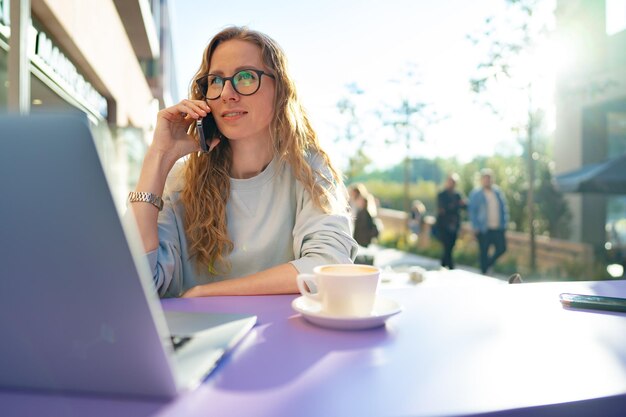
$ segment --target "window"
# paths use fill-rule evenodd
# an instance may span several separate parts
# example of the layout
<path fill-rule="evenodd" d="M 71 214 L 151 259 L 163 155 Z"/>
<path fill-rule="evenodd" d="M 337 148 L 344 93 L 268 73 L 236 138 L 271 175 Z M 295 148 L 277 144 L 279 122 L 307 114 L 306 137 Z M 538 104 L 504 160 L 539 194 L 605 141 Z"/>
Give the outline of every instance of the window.
<path fill-rule="evenodd" d="M 606 33 L 610 36 L 618 33 L 622 31 L 626 30 L 626 0 L 606 0 Z"/>

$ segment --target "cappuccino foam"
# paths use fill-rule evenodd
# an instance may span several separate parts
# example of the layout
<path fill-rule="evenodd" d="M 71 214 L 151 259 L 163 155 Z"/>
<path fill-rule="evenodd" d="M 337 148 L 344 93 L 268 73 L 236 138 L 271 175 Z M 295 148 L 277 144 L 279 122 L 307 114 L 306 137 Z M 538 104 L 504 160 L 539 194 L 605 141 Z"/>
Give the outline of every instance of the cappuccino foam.
<path fill-rule="evenodd" d="M 371 266 L 363 265 L 359 265 L 348 264 L 344 265 L 340 265 L 326 266 L 319 269 L 319 274 L 340 275 L 352 276 L 361 275 L 369 275 L 378 272 L 378 268 Z"/>

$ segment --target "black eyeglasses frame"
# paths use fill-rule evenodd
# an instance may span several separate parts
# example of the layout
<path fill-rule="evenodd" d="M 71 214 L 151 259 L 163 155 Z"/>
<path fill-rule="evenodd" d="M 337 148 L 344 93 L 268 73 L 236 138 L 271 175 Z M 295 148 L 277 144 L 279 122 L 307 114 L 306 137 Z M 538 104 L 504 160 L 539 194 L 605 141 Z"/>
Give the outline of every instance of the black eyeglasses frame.
<path fill-rule="evenodd" d="M 214 100 L 220 98 L 227 81 L 230 81 L 233 88 L 237 94 L 244 96 L 250 96 L 256 93 L 260 89 L 262 77 L 264 75 L 273 79 L 275 79 L 274 75 L 258 69 L 252 68 L 245 68 L 238 71 L 230 77 L 226 77 L 219 75 L 210 73 L 196 79 L 195 82 L 200 92 L 205 100 Z M 257 74 L 259 81 L 256 90 L 250 93 L 242 93 L 238 90 L 236 84 L 232 81 L 237 75 L 244 71 L 249 71 Z M 220 93 L 216 96 L 211 98 L 207 97 L 208 87 L 208 77 L 212 75 L 220 78 L 224 81 Z"/>

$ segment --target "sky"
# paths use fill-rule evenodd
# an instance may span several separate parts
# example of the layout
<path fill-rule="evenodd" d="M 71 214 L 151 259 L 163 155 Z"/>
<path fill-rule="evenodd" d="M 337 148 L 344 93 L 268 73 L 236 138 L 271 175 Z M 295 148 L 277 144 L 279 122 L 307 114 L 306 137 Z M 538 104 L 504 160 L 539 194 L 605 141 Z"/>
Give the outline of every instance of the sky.
<path fill-rule="evenodd" d="M 230 3 L 201 0 L 171 0 L 173 41 L 179 93 L 185 94 L 192 78 L 200 64 L 203 50 L 213 35 L 228 25 L 245 25 L 264 32 L 276 40 L 286 52 L 299 95 L 312 120 L 324 147 L 335 161 L 345 168 L 345 157 L 354 152 L 354 145 L 336 139 L 342 136 L 344 119 L 339 113 L 336 102 L 347 95 L 347 84 L 355 83 L 364 92 L 355 99 L 364 130 L 361 134 L 366 142 L 365 152 L 374 160 L 373 167 L 384 168 L 400 162 L 406 153 L 402 142 L 394 143 L 398 135 L 380 126 L 376 114 L 381 112 L 386 114 L 404 98 L 425 103 L 439 115 L 439 122 L 425 130 L 423 142 L 412 142 L 410 157 L 455 157 L 464 162 L 478 155 L 519 152 L 517 143 L 510 129 L 486 108 L 475 102 L 477 98 L 469 91 L 469 79 L 476 74 L 476 67 L 484 57 L 484 51 L 472 46 L 465 36 L 483 31 L 485 18 L 503 11 L 505 0 L 437 0 L 323 0 L 309 1 L 275 0 L 256 1 L 240 0 Z M 396 81 L 406 77 L 407 68 L 413 68 L 421 81 L 417 87 Z"/>

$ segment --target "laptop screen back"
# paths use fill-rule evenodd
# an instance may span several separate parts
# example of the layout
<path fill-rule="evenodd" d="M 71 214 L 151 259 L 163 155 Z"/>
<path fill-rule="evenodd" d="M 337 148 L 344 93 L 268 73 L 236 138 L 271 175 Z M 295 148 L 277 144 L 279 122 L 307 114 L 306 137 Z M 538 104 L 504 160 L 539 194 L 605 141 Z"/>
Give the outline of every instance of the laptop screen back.
<path fill-rule="evenodd" d="M 63 390 L 86 389 L 105 393 L 113 389 L 134 394 L 173 394 L 176 390 L 170 359 L 162 346 L 162 339 L 167 336 L 166 327 L 135 230 L 123 228 L 112 197 L 85 116 L 78 114 L 40 114 L 28 116 L 0 116 L 0 171 L 2 203 L 0 207 L 0 332 L 3 341 L 0 346 L 0 386 Z"/>

